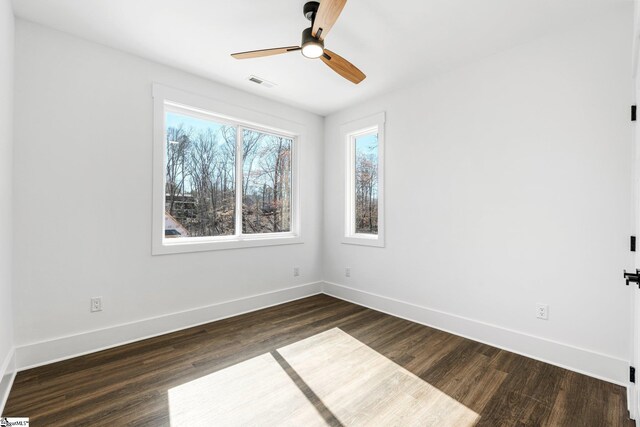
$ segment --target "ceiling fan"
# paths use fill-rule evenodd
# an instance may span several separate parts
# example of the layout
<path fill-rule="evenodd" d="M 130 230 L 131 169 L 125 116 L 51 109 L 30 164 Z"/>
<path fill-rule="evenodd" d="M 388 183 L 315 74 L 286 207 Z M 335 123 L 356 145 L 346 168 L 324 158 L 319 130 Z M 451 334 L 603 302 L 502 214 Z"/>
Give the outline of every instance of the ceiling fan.
<path fill-rule="evenodd" d="M 311 23 L 311 27 L 303 29 L 301 46 L 294 46 L 257 50 L 230 54 L 237 59 L 245 59 L 282 54 L 299 50 L 305 58 L 315 59 L 319 58 L 334 71 L 346 79 L 357 84 L 366 78 L 365 74 L 347 60 L 329 50 L 324 48 L 324 39 L 338 18 L 347 0 L 322 0 L 321 2 L 311 1 L 305 4 L 303 10 L 304 15 Z"/>

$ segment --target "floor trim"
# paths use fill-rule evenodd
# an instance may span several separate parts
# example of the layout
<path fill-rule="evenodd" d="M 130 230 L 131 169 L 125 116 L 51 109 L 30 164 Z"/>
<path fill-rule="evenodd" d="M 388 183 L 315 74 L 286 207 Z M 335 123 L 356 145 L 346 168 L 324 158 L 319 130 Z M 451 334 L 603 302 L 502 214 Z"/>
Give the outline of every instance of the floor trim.
<path fill-rule="evenodd" d="M 134 342 L 234 316 L 288 302 L 321 293 L 322 282 L 313 282 L 297 286 L 219 303 L 199 308 L 165 315 L 133 322 L 29 344 L 18 346 L 16 350 L 17 371 L 21 371 L 32 368 Z"/>
<path fill-rule="evenodd" d="M 323 293 L 347 301 L 395 316 L 480 342 L 547 363 L 622 386 L 627 387 L 629 361 L 612 356 L 554 341 L 513 330 L 414 304 L 325 281 L 322 287 Z"/>
<path fill-rule="evenodd" d="M 16 375 L 15 362 L 15 347 L 11 347 L 11 348 L 5 359 L 0 366 L 0 415 L 2 415 L 7 400 Z"/>
<path fill-rule="evenodd" d="M 311 283 L 215 304 L 199 308 L 87 332 L 19 346 L 13 351 L 15 368 L 20 371 L 188 328 L 322 293 L 395 316 L 425 325 L 580 373 L 626 387 L 629 362 L 612 356 L 573 346 L 437 310 L 325 281 Z"/>

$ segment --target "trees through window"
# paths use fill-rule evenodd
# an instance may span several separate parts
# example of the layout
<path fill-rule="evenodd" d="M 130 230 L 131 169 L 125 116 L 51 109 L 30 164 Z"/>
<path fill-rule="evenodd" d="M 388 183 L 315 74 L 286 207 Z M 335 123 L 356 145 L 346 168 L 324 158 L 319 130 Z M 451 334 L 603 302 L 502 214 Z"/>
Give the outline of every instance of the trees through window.
<path fill-rule="evenodd" d="M 243 129 L 243 193 L 242 216 L 242 231 L 246 234 L 290 231 L 291 197 L 291 157 L 292 139 L 251 130 Z"/>
<path fill-rule="evenodd" d="M 355 200 L 354 213 L 355 233 L 377 234 L 378 230 L 378 136 L 377 132 L 373 132 L 355 137 L 354 146 L 355 153 L 354 176 L 354 182 Z"/>
<path fill-rule="evenodd" d="M 294 143 L 293 137 L 268 132 L 198 114 L 171 107 L 165 110 L 165 151 L 164 155 L 165 175 L 165 220 L 164 239 L 179 239 L 199 237 L 236 236 L 247 234 L 281 233 L 292 231 L 292 151 Z"/>
<path fill-rule="evenodd" d="M 343 242 L 361 245 L 384 247 L 384 184 L 384 129 L 385 113 L 379 113 L 375 115 L 344 124 L 341 128 L 341 134 L 346 145 L 345 231 Z"/>

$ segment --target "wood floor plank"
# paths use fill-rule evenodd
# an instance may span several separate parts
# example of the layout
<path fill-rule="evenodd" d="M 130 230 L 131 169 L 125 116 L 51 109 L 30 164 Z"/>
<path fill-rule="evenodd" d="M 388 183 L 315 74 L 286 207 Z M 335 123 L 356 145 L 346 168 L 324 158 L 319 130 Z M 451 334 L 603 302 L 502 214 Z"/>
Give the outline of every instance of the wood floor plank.
<path fill-rule="evenodd" d="M 397 424 L 402 418 L 398 408 L 409 408 L 437 425 L 469 411 L 479 415 L 478 426 L 634 426 L 628 418 L 624 388 L 467 339 L 324 295 L 319 295 L 137 342 L 18 373 L 4 411 L 4 416 L 28 416 L 32 426 L 105 426 L 110 425 L 169 426 L 171 422 L 170 391 L 220 372 L 230 372 L 241 364 L 282 349 L 336 328 L 363 344 L 367 359 L 377 366 L 387 366 L 381 378 L 368 378 L 367 362 L 361 368 L 356 364 L 341 372 L 336 364 L 334 378 L 353 374 L 359 380 L 350 385 L 356 392 L 362 387 L 370 387 L 370 393 L 359 399 L 341 390 L 331 391 L 331 383 L 312 369 L 302 372 L 318 389 L 308 388 L 302 393 L 319 408 L 329 403 L 323 410 L 325 424 L 357 425 L 377 414 L 380 420 Z M 344 421 L 331 418 L 332 404 L 346 414 Z M 299 422 L 310 422 L 305 412 L 299 412 Z M 415 376 L 408 384 L 402 371 Z M 293 363 L 288 369 L 289 378 L 298 378 L 292 370 Z M 319 396 L 334 396 L 326 401 L 318 402 Z M 353 411 L 344 403 L 352 398 Z M 397 366 L 398 372 L 388 367 Z"/>

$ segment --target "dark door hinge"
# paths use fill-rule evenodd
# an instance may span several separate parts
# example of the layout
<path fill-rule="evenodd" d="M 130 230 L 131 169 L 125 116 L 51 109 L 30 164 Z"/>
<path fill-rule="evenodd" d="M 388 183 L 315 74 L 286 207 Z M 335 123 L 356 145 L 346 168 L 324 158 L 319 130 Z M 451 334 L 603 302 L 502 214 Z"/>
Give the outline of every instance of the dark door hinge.
<path fill-rule="evenodd" d="M 640 269 L 636 269 L 636 272 L 627 273 L 625 269 L 623 272 L 623 278 L 625 279 L 625 283 L 628 287 L 630 283 L 634 283 L 638 285 L 640 290 Z"/>
<path fill-rule="evenodd" d="M 636 236 L 630 236 L 630 250 L 631 252 L 635 252 L 636 250 Z"/>
<path fill-rule="evenodd" d="M 630 367 L 630 381 L 631 383 L 635 383 L 635 367 L 631 366 Z"/>
<path fill-rule="evenodd" d="M 636 113 L 637 107 L 636 105 L 632 105 L 631 108 L 631 121 L 636 121 Z"/>

